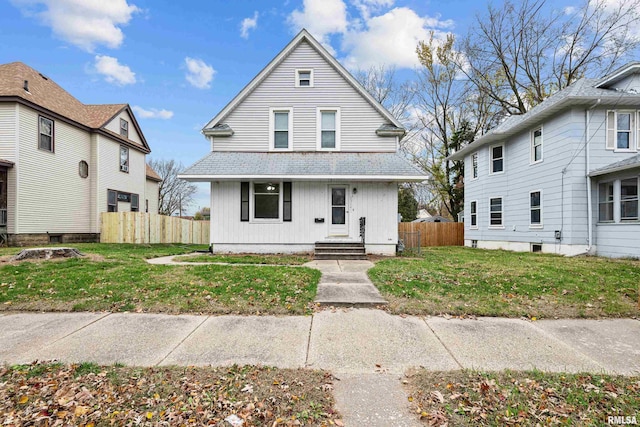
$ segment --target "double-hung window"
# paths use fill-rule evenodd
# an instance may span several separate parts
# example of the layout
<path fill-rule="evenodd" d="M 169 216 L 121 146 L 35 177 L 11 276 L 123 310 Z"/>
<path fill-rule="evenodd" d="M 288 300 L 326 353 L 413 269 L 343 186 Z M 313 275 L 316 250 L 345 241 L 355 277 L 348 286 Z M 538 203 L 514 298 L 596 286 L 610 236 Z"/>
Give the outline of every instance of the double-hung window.
<path fill-rule="evenodd" d="M 542 227 L 542 202 L 541 191 L 531 191 L 530 194 L 530 227 Z"/>
<path fill-rule="evenodd" d="M 492 174 L 499 173 L 504 171 L 504 145 L 499 145 L 490 147 L 491 157 L 491 161 L 490 168 Z"/>
<path fill-rule="evenodd" d="M 499 228 L 503 228 L 503 200 L 502 197 L 490 198 L 490 227 Z"/>
<path fill-rule="evenodd" d="M 531 134 L 531 163 L 536 163 L 542 161 L 543 157 L 543 140 L 542 127 L 534 130 Z"/>
<path fill-rule="evenodd" d="M 636 130 L 636 125 L 637 111 L 611 110 L 607 112 L 607 135 L 606 148 L 618 151 L 636 151 L 637 138 L 640 131 L 640 125 Z"/>
<path fill-rule="evenodd" d="M 477 152 L 472 154 L 472 178 L 474 179 L 478 178 L 478 154 Z"/>
<path fill-rule="evenodd" d="M 625 179 L 621 180 L 620 205 L 620 220 L 639 220 L 638 203 L 639 199 L 638 194 L 638 178 L 634 177 L 635 178 Z"/>
<path fill-rule="evenodd" d="M 117 191 L 112 190 L 108 190 L 107 204 L 108 204 L 107 212 L 117 212 Z"/>
<path fill-rule="evenodd" d="M 610 222 L 614 220 L 614 182 L 605 182 L 599 184 L 598 190 L 599 196 L 599 222 Z"/>
<path fill-rule="evenodd" d="M 270 120 L 270 148 L 273 150 L 291 150 L 292 146 L 292 108 L 273 108 L 269 110 L 271 115 Z"/>
<path fill-rule="evenodd" d="M 470 204 L 470 228 L 476 228 L 478 227 L 477 220 L 477 201 L 471 201 Z"/>
<path fill-rule="evenodd" d="M 128 138 L 128 122 L 125 120 L 121 118 L 120 121 L 120 135 L 126 137 L 124 138 Z"/>
<path fill-rule="evenodd" d="M 295 87 L 313 87 L 313 69 L 296 69 L 296 76 Z"/>
<path fill-rule="evenodd" d="M 39 137 L 38 148 L 47 151 L 54 152 L 54 124 L 53 120 L 46 118 L 42 116 L 39 116 Z"/>
<path fill-rule="evenodd" d="M 340 108 L 331 108 L 323 107 L 317 109 L 317 128 L 318 132 L 317 136 L 318 140 L 317 144 L 319 150 L 338 150 L 340 147 Z"/>
<path fill-rule="evenodd" d="M 119 159 L 120 171 L 129 173 L 129 150 L 128 148 L 124 146 L 120 146 L 120 157 Z"/>

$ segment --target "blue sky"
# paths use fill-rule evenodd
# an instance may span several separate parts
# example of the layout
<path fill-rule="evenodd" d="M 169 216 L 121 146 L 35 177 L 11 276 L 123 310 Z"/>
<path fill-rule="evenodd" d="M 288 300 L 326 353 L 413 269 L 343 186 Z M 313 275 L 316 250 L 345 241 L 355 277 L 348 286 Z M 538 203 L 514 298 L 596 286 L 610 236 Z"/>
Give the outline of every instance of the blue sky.
<path fill-rule="evenodd" d="M 383 64 L 395 66 L 399 70 L 411 70 L 416 64 L 415 45 L 433 30 L 438 34 L 462 32 L 473 20 L 475 14 L 486 9 L 486 2 L 476 0 L 421 1 L 415 0 L 301 0 L 263 1 L 235 0 L 220 1 L 118 0 L 12 0 L 0 2 L 0 26 L 3 35 L 0 45 L 0 63 L 21 61 L 44 73 L 84 103 L 130 103 L 152 149 L 151 158 L 176 159 L 188 166 L 206 154 L 210 146 L 198 131 L 221 109 L 304 27 L 327 46 L 341 62 L 351 69 Z M 205 185 L 198 195 L 193 208 L 209 205 L 208 192 Z"/>

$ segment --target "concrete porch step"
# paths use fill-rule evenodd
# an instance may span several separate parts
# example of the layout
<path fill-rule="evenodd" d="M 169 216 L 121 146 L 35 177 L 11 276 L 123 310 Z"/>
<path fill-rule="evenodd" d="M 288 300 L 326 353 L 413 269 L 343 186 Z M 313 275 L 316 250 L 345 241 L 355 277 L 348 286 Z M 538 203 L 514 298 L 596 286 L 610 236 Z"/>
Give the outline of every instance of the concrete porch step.
<path fill-rule="evenodd" d="M 314 260 L 367 260 L 366 254 L 362 253 L 320 253 L 316 252 L 314 256 Z"/>
<path fill-rule="evenodd" d="M 345 242 L 335 241 L 325 241 L 323 242 L 315 242 L 315 248 L 314 259 L 319 260 L 362 260 L 366 259 L 365 245 L 360 242 L 344 241 Z"/>

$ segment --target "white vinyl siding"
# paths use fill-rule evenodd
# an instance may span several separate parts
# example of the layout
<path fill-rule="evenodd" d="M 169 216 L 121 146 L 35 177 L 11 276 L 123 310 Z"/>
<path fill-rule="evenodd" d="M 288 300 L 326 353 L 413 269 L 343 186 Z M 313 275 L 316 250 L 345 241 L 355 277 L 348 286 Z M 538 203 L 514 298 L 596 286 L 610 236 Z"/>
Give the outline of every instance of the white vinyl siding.
<path fill-rule="evenodd" d="M 146 210 L 146 201 L 148 201 L 148 213 L 158 213 L 159 205 L 158 207 L 159 199 L 158 195 L 159 187 L 159 183 L 155 181 L 151 180 L 146 180 L 145 198 L 145 202 L 141 202 L 141 211 Z M 142 194 L 141 197 L 142 200 Z"/>
<path fill-rule="evenodd" d="M 296 181 L 292 183 L 292 209 L 291 222 L 241 222 L 241 182 L 229 182 L 221 181 L 211 183 L 211 239 L 214 245 L 219 244 L 248 244 L 263 245 L 286 244 L 294 245 L 299 244 L 312 245 L 327 238 L 330 219 L 327 215 L 329 203 L 328 182 Z M 397 183 L 380 183 L 350 182 L 350 186 L 357 189 L 356 195 L 352 191 L 348 192 L 350 212 L 348 216 L 350 234 L 349 238 L 358 242 L 358 226 L 359 217 L 366 217 L 366 236 L 367 244 L 377 244 L 396 245 L 398 236 L 396 214 L 389 214 L 389 209 L 380 209 L 381 206 L 397 206 Z M 315 223 L 314 218 L 325 218 L 324 223 Z"/>
<path fill-rule="evenodd" d="M 213 150 L 228 151 L 269 151 L 269 137 L 270 109 L 279 106 L 292 107 L 294 112 L 292 149 L 296 151 L 317 151 L 317 108 L 336 106 L 336 99 L 341 110 L 341 151 L 395 152 L 397 147 L 396 138 L 377 136 L 375 130 L 388 121 L 306 42 L 301 42 L 284 61 L 280 64 L 226 117 L 220 121 L 234 129 L 234 136 L 214 139 Z M 313 69 L 313 87 L 300 88 L 291 83 L 295 74 L 295 69 Z"/>
<path fill-rule="evenodd" d="M 90 210 L 91 186 L 89 179 L 82 179 L 78 174 L 78 165 L 81 160 L 89 161 L 91 156 L 91 141 L 89 133 L 59 120 L 55 121 L 55 155 L 47 151 L 38 149 L 39 127 L 39 113 L 26 106 L 19 105 L 18 131 L 19 145 L 18 163 L 15 169 L 18 174 L 19 186 L 19 194 L 17 205 L 18 226 L 14 233 L 91 233 L 91 217 Z"/>

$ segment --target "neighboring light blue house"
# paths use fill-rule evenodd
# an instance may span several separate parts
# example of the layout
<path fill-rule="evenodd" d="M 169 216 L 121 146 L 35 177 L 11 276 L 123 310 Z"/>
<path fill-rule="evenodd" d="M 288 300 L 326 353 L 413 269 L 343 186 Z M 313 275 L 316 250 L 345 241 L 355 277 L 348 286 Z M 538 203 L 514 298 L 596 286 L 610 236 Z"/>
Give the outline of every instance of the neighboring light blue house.
<path fill-rule="evenodd" d="M 483 248 L 498 248 L 520 251 L 537 251 L 570 255 L 588 253 L 611 257 L 640 257 L 640 227 L 638 201 L 640 170 L 640 62 L 633 62 L 600 79 L 582 79 L 552 96 L 525 114 L 511 117 L 499 126 L 451 156 L 450 160 L 465 160 L 465 245 Z"/>

